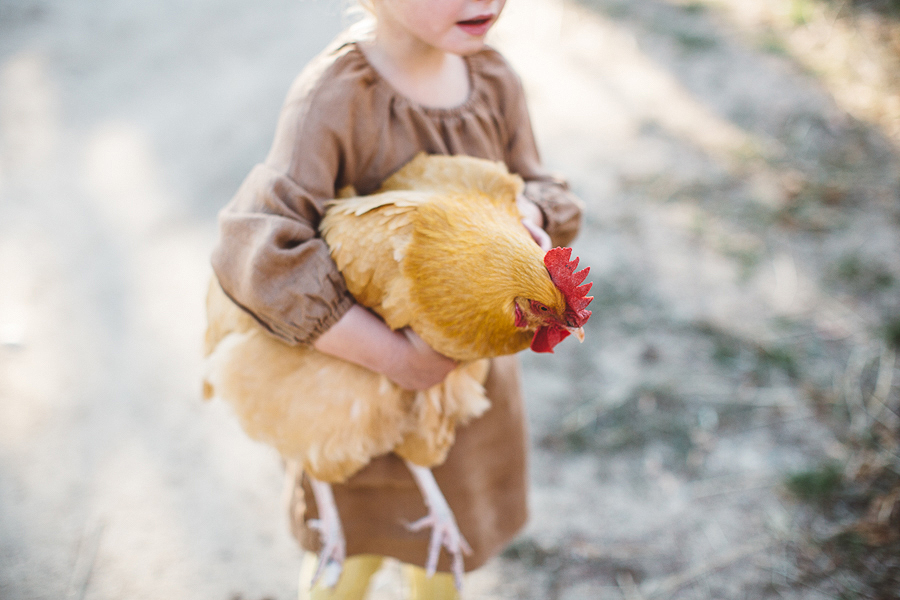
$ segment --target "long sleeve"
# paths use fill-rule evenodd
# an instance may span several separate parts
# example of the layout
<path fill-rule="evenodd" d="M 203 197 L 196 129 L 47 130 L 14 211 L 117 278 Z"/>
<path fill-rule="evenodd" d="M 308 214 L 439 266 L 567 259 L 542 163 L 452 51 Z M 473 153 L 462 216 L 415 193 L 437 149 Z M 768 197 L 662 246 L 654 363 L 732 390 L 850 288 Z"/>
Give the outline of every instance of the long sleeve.
<path fill-rule="evenodd" d="M 321 215 L 305 190 L 289 178 L 264 164 L 255 167 L 247 177 L 233 200 L 220 214 L 220 240 L 213 253 L 212 265 L 220 284 L 229 296 L 275 335 L 290 343 L 310 343 L 339 319 L 354 302 L 323 241 L 316 236 L 316 226 Z"/>
<path fill-rule="evenodd" d="M 566 181 L 547 172 L 541 164 L 527 108 L 525 96 L 519 79 L 513 75 L 508 79 L 504 102 L 508 142 L 506 162 L 511 171 L 519 174 L 525 181 L 524 195 L 538 205 L 545 218 L 545 229 L 550 236 L 553 244 L 557 246 L 566 246 L 575 238 L 580 229 L 584 207 L 583 202 L 570 191 Z"/>
<path fill-rule="evenodd" d="M 302 76 L 290 92 L 280 117 L 272 150 L 265 162 L 253 168 L 231 201 L 219 214 L 220 239 L 212 254 L 212 266 L 221 286 L 228 296 L 276 336 L 291 344 L 309 344 L 336 322 L 354 302 L 322 239 L 318 237 L 317 228 L 327 201 L 334 197 L 336 183 L 342 162 L 343 132 L 332 125 L 343 120 L 340 114 L 309 116 L 312 106 L 337 106 L 306 85 Z"/>

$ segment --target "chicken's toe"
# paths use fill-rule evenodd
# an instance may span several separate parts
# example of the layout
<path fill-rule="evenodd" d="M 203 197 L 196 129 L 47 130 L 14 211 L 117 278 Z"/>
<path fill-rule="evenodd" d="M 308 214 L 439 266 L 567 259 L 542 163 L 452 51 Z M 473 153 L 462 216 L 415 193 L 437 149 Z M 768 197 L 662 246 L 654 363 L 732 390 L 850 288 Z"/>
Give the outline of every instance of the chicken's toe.
<path fill-rule="evenodd" d="M 328 483 L 318 481 L 310 477 L 310 481 L 316 502 L 320 518 L 309 522 L 309 526 L 319 531 L 322 545 L 317 568 L 310 585 L 315 585 L 321 578 L 324 585 L 330 588 L 334 587 L 339 580 L 346 554 L 346 544 L 331 487 Z"/>
<path fill-rule="evenodd" d="M 453 513 L 440 490 L 430 470 L 407 461 L 408 467 L 411 471 L 423 495 L 429 514 L 407 526 L 411 531 L 418 531 L 430 527 L 432 531 L 426 565 L 427 576 L 433 576 L 436 570 L 441 548 L 445 548 L 453 556 L 452 569 L 457 589 L 461 589 L 464 570 L 463 554 L 471 554 L 472 550 L 464 538 L 455 520 Z"/>
<path fill-rule="evenodd" d="M 452 569 L 457 589 L 461 589 L 464 570 L 463 554 L 472 554 L 471 548 L 459 530 L 451 514 L 441 515 L 433 512 L 427 516 L 407 526 L 411 531 L 419 531 L 430 527 L 432 529 L 426 565 L 426 572 L 429 577 L 435 574 L 442 546 L 453 556 Z"/>

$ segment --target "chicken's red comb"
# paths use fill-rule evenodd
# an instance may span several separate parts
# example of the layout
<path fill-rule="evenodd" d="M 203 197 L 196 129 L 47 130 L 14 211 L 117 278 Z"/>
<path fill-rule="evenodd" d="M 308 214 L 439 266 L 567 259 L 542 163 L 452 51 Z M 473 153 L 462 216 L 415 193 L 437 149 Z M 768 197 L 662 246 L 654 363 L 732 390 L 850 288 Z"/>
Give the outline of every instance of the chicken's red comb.
<path fill-rule="evenodd" d="M 594 297 L 586 295 L 592 287 L 592 281 L 582 285 L 590 270 L 589 266 L 576 272 L 579 261 L 577 257 L 570 261 L 572 249 L 557 247 L 548 251 L 544 258 L 544 263 L 548 270 L 552 281 L 563 294 L 569 308 L 575 315 L 575 327 L 582 327 L 592 313 L 585 309 Z"/>

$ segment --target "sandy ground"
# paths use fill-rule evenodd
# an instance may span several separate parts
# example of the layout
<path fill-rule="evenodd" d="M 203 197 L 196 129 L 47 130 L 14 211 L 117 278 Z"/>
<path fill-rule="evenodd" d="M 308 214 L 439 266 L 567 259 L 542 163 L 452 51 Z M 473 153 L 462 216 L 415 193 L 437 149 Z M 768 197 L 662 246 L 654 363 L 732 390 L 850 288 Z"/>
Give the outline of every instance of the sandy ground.
<path fill-rule="evenodd" d="M 786 475 L 833 460 L 846 464 L 854 459 L 827 414 L 840 409 L 888 428 L 897 426 L 896 357 L 879 332 L 898 311 L 900 163 L 890 97 L 880 112 L 850 94 L 815 66 L 815 19 L 785 46 L 776 44 L 766 15 L 790 2 L 714 3 L 512 0 L 494 38 L 523 75 L 545 163 L 567 176 L 587 205 L 586 229 L 574 247 L 595 281 L 594 315 L 585 345 L 565 344 L 555 356 L 523 356 L 534 446 L 531 524 L 508 551 L 468 578 L 465 597 L 507 599 L 830 598 L 853 588 L 853 581 L 803 580 L 792 552 L 829 527 L 783 489 Z M 224 405 L 199 401 L 204 292 L 217 212 L 269 145 L 279 105 L 293 76 L 343 26 L 338 5 L 323 0 L 52 2 L 5 0 L 0 4 L 0 599 L 283 599 L 296 598 L 300 553 L 287 531 L 280 462 L 273 451 L 247 440 Z M 389 569 L 374 585 L 373 598 L 397 597 L 396 573 Z M 835 20 L 828 39 L 843 40 Z"/>

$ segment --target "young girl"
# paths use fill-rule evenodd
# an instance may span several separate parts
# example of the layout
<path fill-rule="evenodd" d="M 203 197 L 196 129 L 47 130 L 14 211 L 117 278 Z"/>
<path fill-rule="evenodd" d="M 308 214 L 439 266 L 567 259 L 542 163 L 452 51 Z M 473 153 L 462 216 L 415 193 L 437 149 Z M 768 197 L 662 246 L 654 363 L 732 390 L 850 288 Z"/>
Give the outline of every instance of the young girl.
<path fill-rule="evenodd" d="M 255 167 L 220 216 L 221 236 L 212 258 L 215 273 L 226 294 L 274 335 L 290 344 L 303 344 L 379 372 L 407 389 L 425 389 L 441 381 L 456 364 L 405 333 L 391 331 L 380 319 L 354 302 L 316 230 L 327 202 L 349 184 L 360 194 L 374 193 L 381 182 L 421 151 L 433 154 L 466 155 L 502 161 L 527 182 L 519 204 L 530 232 L 540 244 L 567 245 L 580 227 L 581 205 L 562 181 L 547 174 L 540 164 L 519 79 L 497 52 L 485 46 L 484 37 L 499 16 L 506 0 L 372 0 L 368 7 L 375 18 L 371 34 L 357 37 L 346 32 L 309 64 L 292 86 L 283 108 L 272 149 L 265 162 Z M 494 358 L 486 388 L 493 407 L 459 432 L 445 464 L 432 469 L 473 552 L 465 560 L 466 569 L 476 569 L 505 546 L 526 520 L 526 432 L 515 357 Z M 346 537 L 347 561 L 336 589 L 314 588 L 313 598 L 363 598 L 367 582 L 386 555 L 404 561 L 414 598 L 456 597 L 451 578 L 443 572 L 428 580 L 420 568 L 428 555 L 429 532 L 412 532 L 405 526 L 426 514 L 422 498 L 405 464 L 392 454 L 374 460 L 345 484 L 332 486 Z M 319 537 L 308 525 L 317 514 L 308 485 L 302 476 L 295 477 L 291 516 L 294 532 L 304 549 L 317 550 Z M 438 571 L 448 571 L 447 556 L 442 556 Z M 305 563 L 305 574 L 315 568 Z"/>

